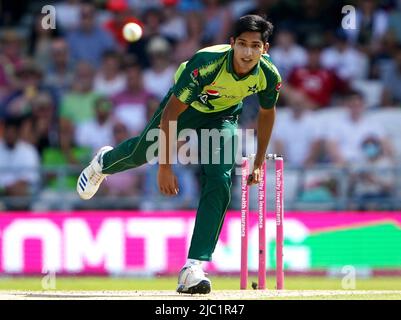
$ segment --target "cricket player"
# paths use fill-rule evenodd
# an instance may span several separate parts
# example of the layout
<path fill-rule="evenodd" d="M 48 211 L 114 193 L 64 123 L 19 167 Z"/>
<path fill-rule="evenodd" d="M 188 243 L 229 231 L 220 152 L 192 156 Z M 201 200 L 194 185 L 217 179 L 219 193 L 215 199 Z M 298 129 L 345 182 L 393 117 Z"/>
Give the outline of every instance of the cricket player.
<path fill-rule="evenodd" d="M 238 117 L 242 111 L 242 100 L 249 95 L 257 94 L 260 106 L 257 122 L 257 149 L 253 168 L 249 177 L 248 184 L 259 184 L 261 167 L 264 161 L 275 118 L 275 107 L 281 84 L 281 77 L 267 53 L 269 46 L 268 39 L 273 29 L 272 24 L 258 15 L 247 15 L 242 17 L 235 23 L 233 35 L 228 45 L 217 45 L 200 50 L 188 61 L 181 63 L 175 75 L 175 82 L 142 133 L 138 136 L 127 140 L 114 148 L 107 146 L 100 149 L 91 162 L 81 173 L 77 182 L 77 191 L 82 199 L 91 199 L 106 176 L 142 165 L 150 162 L 148 148 L 156 142 L 147 140 L 147 133 L 153 129 L 166 138 L 158 140 L 158 152 L 154 157 L 159 156 L 158 179 L 158 186 L 161 193 L 170 196 L 178 195 L 179 189 L 178 180 L 172 169 L 172 165 L 169 156 L 178 151 L 170 141 L 169 127 L 175 122 L 178 134 L 183 129 L 194 129 L 201 139 L 200 130 L 211 129 L 221 131 L 223 138 L 217 144 L 212 146 L 206 141 L 199 141 L 199 154 L 209 153 L 209 161 L 215 153 L 220 153 L 221 162 L 204 161 L 200 163 L 201 175 L 201 187 L 199 204 L 187 261 L 179 275 L 177 293 L 206 294 L 211 291 L 211 282 L 205 275 L 202 268 L 202 262 L 211 261 L 230 200 L 231 176 L 235 161 L 236 148 L 230 145 L 231 160 L 223 159 L 224 152 L 227 148 L 227 142 L 236 135 Z M 159 160 L 163 156 L 166 161 Z"/>

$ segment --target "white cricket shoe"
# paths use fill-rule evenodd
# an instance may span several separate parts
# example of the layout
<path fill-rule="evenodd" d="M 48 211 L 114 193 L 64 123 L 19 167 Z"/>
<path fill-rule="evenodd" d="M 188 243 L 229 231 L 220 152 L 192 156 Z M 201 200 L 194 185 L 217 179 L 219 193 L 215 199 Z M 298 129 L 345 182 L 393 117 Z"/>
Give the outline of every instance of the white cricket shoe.
<path fill-rule="evenodd" d="M 210 293 L 211 289 L 211 282 L 205 275 L 200 265 L 189 265 L 191 266 L 185 267 L 181 270 L 178 279 L 177 293 L 200 294 L 206 294 Z"/>
<path fill-rule="evenodd" d="M 108 175 L 102 173 L 102 157 L 104 153 L 113 149 L 113 148 L 109 146 L 105 146 L 100 149 L 90 163 L 81 173 L 77 181 L 77 191 L 79 195 L 82 199 L 87 200 L 93 197 L 99 188 L 100 185 L 104 179 Z"/>

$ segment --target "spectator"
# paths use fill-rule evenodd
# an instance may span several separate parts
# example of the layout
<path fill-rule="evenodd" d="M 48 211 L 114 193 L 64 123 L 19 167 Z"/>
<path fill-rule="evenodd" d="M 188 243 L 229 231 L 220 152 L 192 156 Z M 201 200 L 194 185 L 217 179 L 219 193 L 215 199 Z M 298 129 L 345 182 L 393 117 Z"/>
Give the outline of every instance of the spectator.
<path fill-rule="evenodd" d="M 311 36 L 320 35 L 324 36 L 328 33 L 333 31 L 338 27 L 339 21 L 339 17 L 341 17 L 341 9 L 342 5 L 340 1 L 303 0 L 305 1 L 297 1 L 297 5 L 294 11 L 294 17 L 291 21 L 291 24 L 299 42 L 302 45 L 306 45 Z"/>
<path fill-rule="evenodd" d="M 71 89 L 73 81 L 73 68 L 68 46 L 67 42 L 62 38 L 57 38 L 52 41 L 51 48 L 51 52 L 49 64 L 47 71 L 46 71 L 44 83 L 47 85 L 52 85 L 57 91 L 60 96 L 64 94 Z"/>
<path fill-rule="evenodd" d="M 369 63 L 368 58 L 364 53 L 360 52 L 354 48 L 347 42 L 347 38 L 345 33 L 342 29 L 338 29 L 334 35 L 334 44 L 331 46 L 323 50 L 321 57 L 323 67 L 334 72 L 345 81 L 349 81 L 367 78 L 369 71 Z"/>
<path fill-rule="evenodd" d="M 384 106 L 401 105 L 401 50 L 401 44 L 399 44 L 395 52 L 394 51 L 393 59 L 386 63 L 382 64 L 380 75 L 380 78 L 383 84 L 383 92 L 382 103 Z"/>
<path fill-rule="evenodd" d="M 149 56 L 150 54 L 151 67 L 145 70 L 144 75 L 144 85 L 145 89 L 155 96 L 161 100 L 165 95 L 168 91 L 172 85 L 174 80 L 174 76 L 176 69 L 171 63 L 171 47 L 167 40 L 161 37 L 157 37 L 152 39 L 149 43 L 147 49 Z"/>
<path fill-rule="evenodd" d="M 0 15 L 0 26 L 8 26 L 12 25 L 16 23 L 20 23 L 21 19 L 31 4 L 29 2 L 22 0 L 16 0 L 12 1 L 6 1 L 2 2 L 1 6 Z"/>
<path fill-rule="evenodd" d="M 374 137 L 380 140 L 383 147 L 384 155 L 391 157 L 393 156 L 392 146 L 387 138 L 384 128 L 377 122 L 368 121 L 365 116 L 365 112 L 366 108 L 364 99 L 362 94 L 353 90 L 346 97 L 346 103 L 347 113 L 344 118 L 339 118 L 331 122 L 327 130 L 326 142 L 327 154 L 333 163 L 340 166 L 352 164 L 361 160 L 359 150 L 363 141 L 369 137 Z"/>
<path fill-rule="evenodd" d="M 80 12 L 80 25 L 78 29 L 67 32 L 67 39 L 71 52 L 72 57 L 74 61 L 86 61 L 96 67 L 100 65 L 102 55 L 105 51 L 115 49 L 116 45 L 113 38 L 109 32 L 97 26 L 95 22 L 95 17 L 96 13 L 95 8 L 92 3 L 85 3 L 81 5 Z"/>
<path fill-rule="evenodd" d="M 6 68 L 8 68 L 15 70 L 18 68 L 24 59 L 24 48 L 23 43 L 25 39 L 16 29 L 4 29 L 1 35 L 1 51 L 2 55 L 3 63 L 7 63 L 11 65 Z"/>
<path fill-rule="evenodd" d="M 44 83 L 47 85 L 52 85 L 57 92 L 59 96 L 61 96 L 71 89 L 74 78 L 73 68 L 67 43 L 63 38 L 57 38 L 52 41 L 51 48 L 51 55 L 48 68 L 46 71 Z"/>
<path fill-rule="evenodd" d="M 22 128 L 21 139 L 30 143 L 34 146 L 41 156 L 44 149 L 55 145 L 57 140 L 57 134 L 58 130 L 56 118 L 56 107 L 53 100 L 49 94 L 45 93 L 39 93 L 32 101 L 32 113 L 28 120 Z"/>
<path fill-rule="evenodd" d="M 307 61 L 307 53 L 305 49 L 301 46 L 296 44 L 295 39 L 295 34 L 288 29 L 282 29 L 277 32 L 276 37 L 275 43 L 269 51 L 271 57 L 278 69 L 283 79 L 287 79 L 289 75 L 295 67 L 302 67 L 306 65 Z"/>
<path fill-rule="evenodd" d="M 0 194 L 4 196 L 13 197 L 29 197 L 33 192 L 36 185 L 39 181 L 39 157 L 37 152 L 33 146 L 20 140 L 19 132 L 20 126 L 20 118 L 7 118 L 4 124 L 4 138 L 0 140 Z M 25 210 L 29 209 L 30 203 L 30 199 L 21 198 L 5 204 L 7 209 L 14 209 Z"/>
<path fill-rule="evenodd" d="M 100 97 L 96 99 L 94 108 L 95 110 L 95 118 L 82 123 L 77 126 L 76 134 L 76 138 L 75 140 L 79 146 L 87 147 L 91 149 L 94 153 L 101 147 L 105 145 L 112 145 L 112 134 L 113 122 L 111 118 L 112 103 L 108 98 Z"/>
<path fill-rule="evenodd" d="M 370 56 L 376 52 L 379 48 L 378 44 L 388 28 L 388 14 L 383 10 L 378 8 L 378 0 L 358 0 L 358 7 L 356 11 L 356 28 L 346 29 L 348 37 L 352 42 L 360 47 L 362 51 L 363 51 Z"/>
<path fill-rule="evenodd" d="M 164 6 L 164 18 L 160 28 L 160 32 L 162 36 L 163 36 L 173 43 L 177 43 L 178 42 L 183 41 L 186 36 L 186 32 L 185 31 L 186 27 L 186 23 L 184 18 L 180 15 L 177 9 L 178 4 L 179 0 L 160 0 Z"/>
<path fill-rule="evenodd" d="M 65 94 L 61 102 L 60 116 L 70 120 L 75 125 L 79 124 L 79 123 L 93 119 L 95 115 L 94 112 L 94 102 L 100 96 L 92 90 L 93 84 L 94 71 L 92 66 L 86 62 L 82 62 L 77 64 L 75 69 L 73 86 L 71 92 Z"/>
<path fill-rule="evenodd" d="M 105 182 L 104 187 L 100 191 L 105 195 L 117 197 L 121 197 L 123 196 L 127 197 L 138 196 L 143 193 L 144 175 L 145 169 L 140 167 L 138 171 L 128 171 L 122 172 L 117 175 L 110 176 Z M 121 122 L 116 122 L 113 126 L 113 141 L 112 145 L 117 145 L 130 137 L 130 134 L 127 127 Z"/>
<path fill-rule="evenodd" d="M 401 1 L 399 0 L 397 2 L 397 8 L 391 12 L 390 11 L 388 25 L 388 30 L 394 34 L 396 39 L 397 39 L 398 43 L 401 43 Z"/>
<path fill-rule="evenodd" d="M 33 21 L 33 25 L 31 26 L 30 41 L 29 50 L 29 54 L 33 59 L 36 65 L 37 65 L 43 70 L 47 70 L 49 66 L 49 62 L 51 57 L 51 47 L 53 39 L 59 35 L 58 29 L 47 28 L 43 28 L 42 23 L 43 16 L 40 12 L 34 16 Z"/>
<path fill-rule="evenodd" d="M 336 93 L 344 93 L 347 88 L 347 84 L 338 77 L 333 71 L 325 69 L 321 64 L 321 56 L 322 44 L 320 39 L 310 38 L 308 45 L 308 61 L 306 66 L 295 68 L 290 74 L 288 80 L 288 86 L 284 86 L 282 91 L 283 97 L 294 94 L 299 94 L 303 95 L 306 103 L 312 109 L 317 109 L 326 107 L 331 103 L 333 98 Z"/>
<path fill-rule="evenodd" d="M 126 86 L 126 78 L 125 74 L 121 71 L 121 56 L 115 51 L 106 51 L 103 55 L 102 60 L 102 64 L 100 69 L 96 75 L 94 79 L 94 91 L 102 95 L 111 96 L 123 90 Z"/>
<path fill-rule="evenodd" d="M 379 80 L 380 78 L 381 68 L 392 61 L 395 51 L 397 51 L 398 43 L 395 34 L 392 32 L 388 32 L 380 39 L 380 49 L 376 54 L 371 57 L 370 62 L 370 71 L 369 78 L 372 79 Z"/>
<path fill-rule="evenodd" d="M 232 19 L 231 14 L 227 7 L 221 5 L 221 0 L 203 0 L 204 7 L 203 10 L 203 14 L 205 18 L 205 27 L 203 35 L 203 41 L 208 45 L 229 43 L 230 30 L 232 23 Z"/>
<path fill-rule="evenodd" d="M 11 29 L 7 29 L 2 32 L 0 44 L 1 48 L 0 53 L 0 101 L 5 97 L 11 93 L 14 88 L 16 84 L 15 73 L 17 68 L 19 68 L 23 60 L 23 37 L 15 30 Z"/>
<path fill-rule="evenodd" d="M 174 63 L 179 64 L 187 60 L 192 57 L 193 53 L 201 49 L 203 45 L 202 38 L 203 27 L 204 25 L 203 21 L 203 17 L 200 13 L 196 12 L 190 12 L 186 14 L 186 38 L 178 43 L 175 48 L 174 53 Z"/>
<path fill-rule="evenodd" d="M 159 8 L 161 7 L 161 1 L 159 0 L 149 0 L 145 1 L 141 0 L 129 0 L 130 7 L 134 9 L 135 10 L 137 10 L 142 13 L 145 12 L 150 9 Z M 188 0 L 191 1 L 195 1 L 193 0 Z"/>
<path fill-rule="evenodd" d="M 286 162 L 291 166 L 302 168 L 316 163 L 317 159 L 315 150 L 320 142 L 319 128 L 313 115 L 312 111 L 308 110 L 307 106 L 303 105 L 302 100 L 297 103 L 291 104 L 291 108 L 290 113 L 280 117 L 277 119 L 273 133 L 273 146 L 276 154 L 284 154 L 286 158 Z"/>
<path fill-rule="evenodd" d="M 43 84 L 43 71 L 31 60 L 24 60 L 16 71 L 16 83 L 15 90 L 3 100 L 1 107 L 1 112 L 3 115 L 24 116 L 30 115 L 32 108 L 32 100 L 40 93 L 47 93 L 52 97 L 54 105 L 57 105 L 58 101 L 58 97 L 53 89 Z"/>
<path fill-rule="evenodd" d="M 66 119 L 60 119 L 59 122 L 58 140 L 56 145 L 45 149 L 43 153 L 43 165 L 75 165 L 79 164 L 82 165 L 88 161 L 92 154 L 90 149 L 86 147 L 77 147 L 75 140 L 75 128 L 72 122 Z M 76 181 L 75 176 L 70 182 L 70 187 L 75 187 L 75 183 Z"/>
<path fill-rule="evenodd" d="M 45 167 L 55 169 L 62 169 L 62 176 L 57 173 L 61 171 L 52 171 L 47 174 L 44 185 L 44 189 L 40 195 L 39 204 L 35 204 L 37 209 L 46 210 L 57 208 L 73 209 L 69 202 L 71 200 L 76 200 L 76 173 L 73 166 L 80 166 L 89 161 L 92 154 L 90 149 L 85 147 L 78 147 L 75 142 L 75 129 L 73 123 L 67 119 L 60 119 L 58 126 L 59 130 L 57 144 L 43 150 L 42 165 Z M 60 191 L 63 195 L 63 203 L 60 205 Z"/>
<path fill-rule="evenodd" d="M 113 97 L 112 100 L 114 104 L 114 109 L 113 113 L 115 118 L 120 122 L 126 126 L 131 135 L 138 135 L 144 128 L 144 126 L 147 122 L 147 103 L 152 96 L 148 91 L 144 89 L 142 68 L 138 63 L 134 62 L 128 65 L 125 68 L 127 76 L 127 86 L 124 90 Z"/>
<path fill-rule="evenodd" d="M 395 186 L 395 182 L 393 169 L 395 164 L 392 158 L 385 155 L 384 148 L 380 140 L 373 136 L 368 136 L 363 141 L 359 149 L 362 154 L 360 160 L 351 164 L 350 194 L 353 198 L 355 207 L 351 207 L 351 209 L 365 210 L 384 209 L 390 209 L 389 202 Z"/>

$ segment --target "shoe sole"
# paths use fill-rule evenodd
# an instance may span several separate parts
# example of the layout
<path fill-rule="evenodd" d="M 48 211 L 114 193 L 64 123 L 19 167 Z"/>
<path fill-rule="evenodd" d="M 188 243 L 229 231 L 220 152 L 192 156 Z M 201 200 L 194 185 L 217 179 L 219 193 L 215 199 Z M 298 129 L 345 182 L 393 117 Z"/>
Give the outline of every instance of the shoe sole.
<path fill-rule="evenodd" d="M 177 291 L 178 293 L 195 294 L 206 294 L 210 293 L 211 289 L 211 287 L 210 282 L 209 282 L 206 280 L 202 280 L 200 283 L 192 287 L 191 287 L 184 291 L 185 290 L 179 289 Z"/>

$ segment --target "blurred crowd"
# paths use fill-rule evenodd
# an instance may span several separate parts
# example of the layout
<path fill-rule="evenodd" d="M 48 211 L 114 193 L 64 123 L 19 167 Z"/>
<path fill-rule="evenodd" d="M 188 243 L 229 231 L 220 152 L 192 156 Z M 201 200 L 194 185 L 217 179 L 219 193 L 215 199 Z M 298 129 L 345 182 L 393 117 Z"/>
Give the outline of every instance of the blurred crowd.
<path fill-rule="evenodd" d="M 278 118 L 270 147 L 272 152 L 284 154 L 289 168 L 307 169 L 323 164 L 351 168 L 348 192 L 361 199 L 382 199 L 391 195 L 395 187 L 394 175 L 375 174 L 370 168 L 392 168 L 400 158 L 384 124 L 367 118 L 368 112 L 385 108 L 401 109 L 401 0 L 358 0 L 354 1 L 284 0 L 155 0 L 39 1 L 15 1 L 4 1 L 0 19 L 0 201 L 5 209 L 24 209 L 43 210 L 63 208 L 62 198 L 74 197 L 77 172 L 86 164 L 101 145 L 114 145 L 140 133 L 172 84 L 177 66 L 203 47 L 229 42 L 233 23 L 240 16 L 250 13 L 263 15 L 276 26 L 268 51 L 284 79 L 277 111 L 286 110 L 285 115 Z M 195 208 L 198 200 L 197 167 L 178 165 L 182 193 L 178 198 L 158 201 L 155 165 L 110 176 L 100 191 L 103 196 L 114 200 L 102 205 L 119 209 L 123 204 L 120 197 L 139 199 L 134 206 L 142 209 L 163 208 Z M 322 199 L 321 187 L 334 196 L 336 191 L 330 177 L 312 182 L 302 196 Z M 241 123 L 242 128 L 254 128 L 258 107 L 256 98 L 248 98 L 245 103 Z M 130 44 L 122 36 L 122 27 L 129 22 L 139 23 L 143 28 L 143 38 Z M 342 29 L 342 7 L 348 3 L 356 8 L 355 29 Z M 48 3 L 56 8 L 56 29 L 44 29 L 42 23 L 44 16 L 40 9 Z M 346 111 L 332 121 L 319 121 L 317 115 L 336 108 Z M 35 200 L 1 201 L 33 195 Z M 42 168 L 53 169 L 43 173 Z"/>

